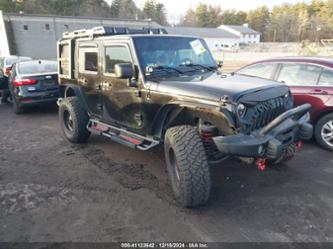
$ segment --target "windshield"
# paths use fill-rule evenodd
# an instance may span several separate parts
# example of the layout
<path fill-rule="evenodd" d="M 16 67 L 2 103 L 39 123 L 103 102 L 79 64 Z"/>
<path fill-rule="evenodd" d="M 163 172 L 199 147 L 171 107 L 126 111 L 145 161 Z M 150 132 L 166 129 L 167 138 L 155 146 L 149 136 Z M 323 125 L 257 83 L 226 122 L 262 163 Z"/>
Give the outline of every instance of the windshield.
<path fill-rule="evenodd" d="M 153 70 L 155 69 L 163 71 L 165 73 L 175 73 L 190 72 L 184 68 L 191 67 L 191 72 L 196 71 L 208 70 L 211 68 L 216 68 L 216 64 L 204 40 L 196 38 L 180 37 L 159 37 L 153 36 L 151 37 L 135 37 L 133 38 L 136 50 L 142 71 L 145 72 L 149 71 L 149 68 Z"/>
<path fill-rule="evenodd" d="M 26 62 L 20 63 L 18 65 L 18 70 L 19 74 L 37 74 L 56 73 L 57 71 L 57 62 L 49 61 L 28 61 L 30 62 Z"/>

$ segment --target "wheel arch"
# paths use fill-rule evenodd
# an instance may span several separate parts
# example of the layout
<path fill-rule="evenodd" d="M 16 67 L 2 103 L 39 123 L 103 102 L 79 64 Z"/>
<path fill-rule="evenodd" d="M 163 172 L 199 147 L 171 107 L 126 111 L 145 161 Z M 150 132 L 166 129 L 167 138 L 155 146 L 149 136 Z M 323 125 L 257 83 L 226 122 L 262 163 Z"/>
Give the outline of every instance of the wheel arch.
<path fill-rule="evenodd" d="M 333 108 L 327 108 L 323 110 L 316 116 L 317 117 L 313 120 L 313 124 L 316 125 L 317 125 L 317 124 L 321 118 L 322 119 L 325 116 L 333 113 Z"/>
<path fill-rule="evenodd" d="M 157 137 L 163 139 L 165 133 L 167 129 L 174 126 L 183 125 L 189 125 L 194 126 L 198 125 L 200 121 L 206 122 L 217 127 L 222 134 L 234 134 L 235 132 L 234 128 L 235 124 L 229 115 L 227 115 L 214 107 L 210 106 L 186 105 L 184 104 L 180 105 L 176 103 L 171 103 L 162 107 L 158 112 L 152 124 L 151 133 L 152 134 Z"/>
<path fill-rule="evenodd" d="M 89 114 L 90 112 L 90 111 L 87 103 L 81 88 L 78 86 L 74 84 L 68 84 L 66 85 L 61 85 L 60 88 L 60 96 L 63 98 L 73 97 L 77 97 L 80 103 Z"/>
<path fill-rule="evenodd" d="M 171 127 L 175 125 L 175 123 L 182 123 L 182 125 L 188 124 L 189 125 L 193 125 L 194 121 L 193 117 L 188 117 L 189 112 L 186 109 L 186 107 L 183 107 L 176 104 L 167 104 L 160 108 L 155 117 L 152 123 L 151 128 L 151 134 L 159 138 L 163 138 L 167 128 Z M 182 113 L 187 116 L 181 120 L 180 115 Z"/>

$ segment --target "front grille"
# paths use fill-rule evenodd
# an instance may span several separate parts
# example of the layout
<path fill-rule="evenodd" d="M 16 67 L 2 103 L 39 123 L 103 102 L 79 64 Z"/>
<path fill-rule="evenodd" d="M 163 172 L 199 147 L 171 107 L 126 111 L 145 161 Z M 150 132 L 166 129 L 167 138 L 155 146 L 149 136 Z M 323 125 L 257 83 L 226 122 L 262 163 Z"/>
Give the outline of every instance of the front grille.
<path fill-rule="evenodd" d="M 286 110 L 286 105 L 285 98 L 283 97 L 279 97 L 277 98 L 271 99 L 264 102 L 261 102 L 252 107 L 248 107 L 245 115 L 241 120 L 243 131 L 248 133 L 249 132 L 262 128 L 265 126 L 281 114 L 285 112 Z"/>

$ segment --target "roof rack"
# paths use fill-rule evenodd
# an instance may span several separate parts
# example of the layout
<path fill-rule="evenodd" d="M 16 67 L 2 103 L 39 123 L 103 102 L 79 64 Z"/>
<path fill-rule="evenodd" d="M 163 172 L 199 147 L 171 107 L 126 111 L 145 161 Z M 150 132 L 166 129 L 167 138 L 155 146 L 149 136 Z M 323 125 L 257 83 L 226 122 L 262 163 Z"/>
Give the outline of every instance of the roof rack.
<path fill-rule="evenodd" d="M 163 28 L 148 28 L 136 29 L 132 29 L 125 27 L 109 27 L 100 26 L 89 29 L 84 29 L 78 30 L 71 32 L 65 32 L 63 33 L 63 37 L 64 39 L 71 38 L 78 38 L 89 37 L 100 36 L 115 35 L 136 34 L 167 34 L 167 31 Z"/>

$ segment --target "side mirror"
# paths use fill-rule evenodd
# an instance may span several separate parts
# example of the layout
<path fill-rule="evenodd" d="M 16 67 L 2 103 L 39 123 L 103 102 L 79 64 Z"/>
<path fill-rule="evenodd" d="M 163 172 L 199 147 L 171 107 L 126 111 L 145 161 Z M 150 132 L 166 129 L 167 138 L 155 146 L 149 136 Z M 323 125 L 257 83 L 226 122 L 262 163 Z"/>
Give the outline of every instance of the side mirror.
<path fill-rule="evenodd" d="M 120 63 L 115 65 L 115 77 L 121 79 L 129 79 L 133 78 L 134 74 L 134 72 L 133 65 L 130 63 Z"/>
<path fill-rule="evenodd" d="M 223 66 L 223 61 L 217 61 L 217 64 L 218 68 L 222 68 Z"/>

